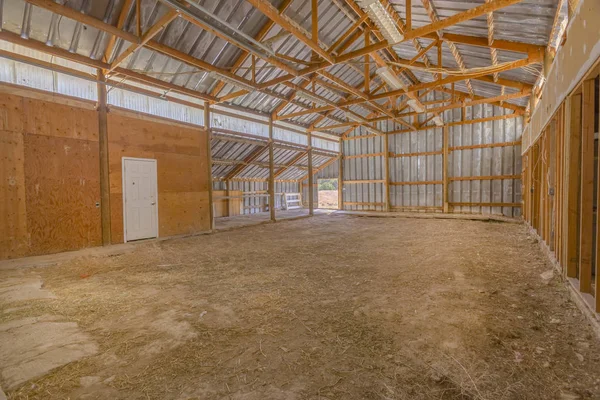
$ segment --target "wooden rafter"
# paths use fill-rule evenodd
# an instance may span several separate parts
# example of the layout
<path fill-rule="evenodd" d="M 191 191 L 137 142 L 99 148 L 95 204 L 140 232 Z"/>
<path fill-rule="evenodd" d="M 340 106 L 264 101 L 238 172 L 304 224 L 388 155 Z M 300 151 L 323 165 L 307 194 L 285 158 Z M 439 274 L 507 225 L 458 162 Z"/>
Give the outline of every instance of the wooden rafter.
<path fill-rule="evenodd" d="M 341 49 L 348 46 L 355 40 L 356 34 L 348 33 L 346 40 L 335 43 L 337 48 L 326 51 L 316 36 L 314 38 L 265 0 L 248 0 L 272 21 L 271 28 L 276 22 L 290 32 L 324 60 L 300 70 L 296 70 L 274 59 L 264 58 L 268 62 L 287 72 L 284 76 L 259 84 L 239 76 L 230 69 L 222 69 L 151 39 L 163 28 L 158 24 L 151 28 L 152 35 L 140 37 L 142 27 L 138 28 L 140 36 L 125 32 L 123 28 L 134 0 L 125 0 L 116 26 L 112 25 L 51 0 L 25 0 L 30 3 L 55 13 L 96 28 L 111 35 L 104 57 L 109 59 L 114 51 L 115 39 L 122 39 L 132 44 L 110 65 L 75 54 L 45 49 L 30 40 L 24 40 L 26 46 L 71 60 L 111 71 L 129 79 L 215 102 L 224 100 L 206 95 L 135 72 L 118 67 L 126 57 L 141 47 L 145 47 L 205 71 L 214 72 L 272 96 L 287 99 L 270 91 L 270 87 L 293 79 L 297 76 L 304 76 L 315 73 L 325 76 L 327 67 L 359 57 L 372 57 L 379 66 L 386 65 L 386 60 L 378 53 L 382 51 L 393 60 L 398 57 L 377 31 L 372 34 L 380 41 L 370 44 L 368 39 L 364 48 L 344 54 Z M 441 29 L 518 2 L 520 0 L 490 0 L 485 4 L 456 14 L 451 17 L 405 32 L 405 40 L 412 40 L 418 37 L 430 38 L 432 34 Z M 395 97 L 405 94 L 398 91 L 370 94 L 367 86 L 363 83 L 364 91 L 358 91 L 332 75 L 338 82 L 324 76 L 345 90 L 358 97 L 358 99 L 344 100 L 336 106 L 343 106 L 351 101 L 355 104 L 370 103 L 369 107 L 391 119 L 397 118 L 389 108 L 374 102 L 379 99 L 393 99 L 387 103 L 395 104 Z M 539 50 L 539 46 L 493 40 L 492 44 L 486 42 L 485 47 L 504 48 L 527 52 L 531 59 L 533 53 Z M 444 37 L 445 41 L 465 42 L 475 45 L 483 45 L 480 38 L 449 34 Z M 365 25 L 365 30 L 374 28 L 360 8 L 351 7 L 358 15 L 358 19 L 354 23 L 358 27 Z M 439 83 L 455 82 L 464 79 L 475 79 L 483 75 L 476 74 L 459 77 L 449 77 Z M 409 97 L 417 90 L 427 89 L 430 83 L 419 83 L 410 87 Z M 243 89 L 237 95 L 246 94 Z M 318 112 L 326 112 L 330 109 L 322 109 Z M 369 76 L 365 76 L 365 81 L 369 81 Z M 212 29 L 203 25 L 203 29 Z M 140 19 L 136 11 L 136 19 Z M 317 108 L 308 110 L 314 112 Z M 347 2 L 355 4 L 353 0 Z M 332 54 L 336 50 L 338 55 Z M 243 64 L 242 60 L 237 68 Z"/>
<path fill-rule="evenodd" d="M 452 42 L 446 42 L 457 64 L 462 71 L 466 71 L 466 66 L 463 58 L 455 44 Z M 429 0 L 421 0 L 424 7 L 429 16 L 430 20 L 434 23 L 439 22 L 439 18 L 436 11 L 434 7 Z M 465 83 L 470 94 L 474 97 L 474 92 L 471 83 L 468 78 Z M 443 37 L 443 33 L 439 29 L 436 33 L 440 39 Z M 438 54 L 438 58 L 441 58 L 441 50 Z M 443 67 L 442 61 L 438 60 L 439 64 Z M 489 2 L 493 0 L 485 0 Z"/>
<path fill-rule="evenodd" d="M 254 38 L 255 40 L 259 41 L 263 40 L 275 24 L 272 20 L 268 19 Z M 249 55 L 248 51 L 242 50 L 242 54 L 237 58 L 233 65 L 232 70 L 235 73 L 246 61 Z M 216 96 L 218 95 L 225 85 L 225 82 L 220 81 L 211 92 L 211 95 Z M 292 0 L 284 0 L 278 9 L 278 13 L 283 13 L 289 6 L 292 2 Z"/>
<path fill-rule="evenodd" d="M 179 11 L 175 10 L 171 10 L 161 17 L 159 21 L 149 29 L 146 33 L 142 35 L 140 42 L 132 44 L 124 51 L 112 62 L 108 71 L 105 72 L 109 73 L 113 72 L 125 59 L 136 51 L 141 48 L 171 22 L 179 16 Z"/>

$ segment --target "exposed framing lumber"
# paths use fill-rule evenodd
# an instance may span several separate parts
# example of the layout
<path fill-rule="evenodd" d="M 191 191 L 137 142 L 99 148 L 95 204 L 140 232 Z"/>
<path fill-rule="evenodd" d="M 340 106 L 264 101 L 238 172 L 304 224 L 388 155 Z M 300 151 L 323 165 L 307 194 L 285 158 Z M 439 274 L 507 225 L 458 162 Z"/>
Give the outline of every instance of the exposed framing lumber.
<path fill-rule="evenodd" d="M 448 214 L 449 210 L 448 187 L 449 187 L 448 168 L 449 142 L 449 128 L 446 124 L 443 128 L 443 144 L 442 175 L 443 183 L 442 194 L 443 212 Z"/>
<path fill-rule="evenodd" d="M 111 216 L 110 193 L 110 178 L 109 155 L 108 141 L 107 104 L 107 94 L 106 85 L 102 83 L 105 79 L 103 72 L 99 68 L 98 73 L 98 82 L 97 86 L 98 96 L 97 110 L 98 114 L 98 124 L 99 154 L 100 165 L 99 169 L 100 189 L 101 222 L 102 240 L 103 246 L 110 245 L 112 241 L 111 236 Z"/>
<path fill-rule="evenodd" d="M 130 11 L 133 0 L 125 0 L 122 6 L 117 23 L 117 29 L 122 30 L 125 24 L 128 15 Z M 112 53 L 113 53 L 117 38 L 115 35 L 111 35 L 104 54 L 103 59 L 105 62 L 109 62 L 112 57 Z"/>
<path fill-rule="evenodd" d="M 431 33 L 453 26 L 485 14 L 520 2 L 522 0 L 493 0 L 484 4 L 456 14 L 448 18 L 417 28 L 405 33 L 404 41 L 424 36 Z"/>
<path fill-rule="evenodd" d="M 249 0 L 247 1 L 277 24 L 290 33 L 320 56 L 331 64 L 335 63 L 332 56 L 319 46 L 319 43 L 314 40 L 316 38 L 309 38 L 306 32 L 296 24 L 293 23 L 289 18 L 282 14 L 266 0 Z"/>
<path fill-rule="evenodd" d="M 510 207 L 521 208 L 523 204 L 519 203 L 513 203 L 493 202 L 451 202 L 449 205 L 459 207 Z"/>
<path fill-rule="evenodd" d="M 522 144 L 521 140 L 517 140 L 519 141 L 505 142 L 494 143 L 484 144 L 471 145 L 457 146 L 449 147 L 449 151 L 456 151 L 467 150 L 487 148 L 506 147 L 517 146 Z"/>
<path fill-rule="evenodd" d="M 171 10 L 161 17 L 161 19 L 155 24 L 141 37 L 141 41 L 138 43 L 133 43 L 124 51 L 111 63 L 110 68 L 106 72 L 106 74 L 110 74 L 128 57 L 136 51 L 141 48 L 159 33 L 171 22 L 179 16 L 179 10 Z"/>
<path fill-rule="evenodd" d="M 377 180 L 347 180 L 342 183 L 346 184 L 359 184 L 378 183 L 385 183 L 385 179 L 381 179 Z"/>
<path fill-rule="evenodd" d="M 379 152 L 381 153 L 376 153 L 362 154 L 354 155 L 344 156 L 344 159 L 355 159 L 362 158 L 377 157 L 384 156 L 385 154 L 385 152 Z"/>
<path fill-rule="evenodd" d="M 269 206 L 270 218 L 272 222 L 276 222 L 275 207 L 275 185 L 274 162 L 274 153 L 273 130 L 273 121 L 270 117 L 268 126 L 269 138 L 269 142 L 268 146 L 269 152 L 269 177 L 268 184 Z"/>
<path fill-rule="evenodd" d="M 310 130 L 307 135 L 308 143 L 307 155 L 308 159 L 308 182 L 309 186 L 308 190 L 309 202 L 308 200 L 309 210 L 309 216 L 314 216 L 314 190 L 313 181 L 314 177 L 313 172 L 313 158 L 312 139 L 312 135 Z"/>
<path fill-rule="evenodd" d="M 445 182 L 442 180 L 432 180 L 430 181 L 414 181 L 394 182 L 390 182 L 389 184 L 393 186 L 407 186 L 426 185 L 436 185 L 440 184 L 441 185 Z M 395 208 L 397 207 L 392 207 Z"/>
<path fill-rule="evenodd" d="M 260 41 L 264 38 L 275 24 L 270 18 L 263 26 L 254 38 L 255 40 Z M 242 54 L 237 58 L 233 65 L 232 70 L 235 73 L 245 62 L 250 54 L 246 50 L 242 50 Z M 222 81 L 220 81 L 211 92 L 211 96 L 217 96 L 226 84 Z M 279 7 L 278 10 L 279 13 L 283 13 L 291 4 L 293 0 L 284 0 Z"/>
<path fill-rule="evenodd" d="M 211 142 L 210 111 L 210 106 L 208 102 L 204 102 L 204 122 L 206 138 L 205 144 L 206 148 L 207 157 L 208 193 L 209 217 L 210 225 L 210 229 L 212 232 L 215 228 L 214 206 L 213 199 L 212 159 Z"/>
<path fill-rule="evenodd" d="M 566 118 L 569 122 L 566 127 L 568 130 L 567 139 L 568 145 L 567 164 L 567 176 L 565 189 L 567 193 L 566 218 L 565 225 L 567 228 L 565 241 L 566 249 L 566 276 L 572 278 L 576 278 L 578 273 L 579 259 L 579 242 L 578 238 L 579 232 L 579 198 L 581 177 L 580 172 L 581 154 L 580 150 L 581 142 L 581 134 L 582 122 L 581 117 L 582 95 L 579 93 L 568 98 L 567 105 L 567 109 L 568 117 Z"/>
<path fill-rule="evenodd" d="M 581 167 L 580 230 L 579 273 L 579 290 L 583 293 L 591 293 L 591 284 L 592 272 L 591 265 L 592 261 L 593 211 L 594 158 L 594 115 L 595 111 L 594 88 L 594 80 L 591 79 L 584 82 L 582 90 L 582 124 Z"/>
<path fill-rule="evenodd" d="M 517 175 L 500 175 L 480 176 L 476 176 L 454 177 L 449 177 L 448 180 L 451 181 L 464 181 L 487 180 L 499 180 L 516 179 L 520 179 L 523 177 L 519 174 L 515 174 Z"/>
<path fill-rule="evenodd" d="M 443 150 L 437 151 L 416 152 L 408 153 L 389 153 L 389 157 L 392 158 L 400 158 L 409 157 L 422 156 L 443 155 Z"/>

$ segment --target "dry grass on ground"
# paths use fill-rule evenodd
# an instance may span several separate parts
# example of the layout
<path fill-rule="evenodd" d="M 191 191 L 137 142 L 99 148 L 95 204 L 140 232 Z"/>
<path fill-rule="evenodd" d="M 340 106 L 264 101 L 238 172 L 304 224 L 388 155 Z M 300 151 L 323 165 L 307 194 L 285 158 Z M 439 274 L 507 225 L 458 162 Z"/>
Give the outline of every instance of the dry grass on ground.
<path fill-rule="evenodd" d="M 432 220 L 327 216 L 255 227 L 211 235 L 155 243 L 138 247 L 132 254 L 75 260 L 61 265 L 34 270 L 57 297 L 30 302 L 25 309 L 10 303 L 14 310 L 0 315 L 0 322 L 44 314 L 58 315 L 62 320 L 75 321 L 99 344 L 99 354 L 61 367 L 44 377 L 27 383 L 9 393 L 10 398 L 223 399 L 555 399 L 561 391 L 586 398 L 599 398 L 600 347 L 578 309 L 571 303 L 559 278 L 545 284 L 539 275 L 550 268 L 523 225 L 454 220 Z M 98 376 L 97 383 L 86 387 L 79 384 L 84 376 Z"/>

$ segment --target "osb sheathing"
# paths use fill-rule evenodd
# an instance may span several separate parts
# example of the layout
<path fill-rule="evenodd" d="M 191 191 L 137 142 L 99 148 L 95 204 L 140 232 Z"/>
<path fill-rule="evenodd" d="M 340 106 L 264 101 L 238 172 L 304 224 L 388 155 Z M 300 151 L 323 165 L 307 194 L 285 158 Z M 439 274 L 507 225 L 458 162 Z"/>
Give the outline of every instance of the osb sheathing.
<path fill-rule="evenodd" d="M 581 0 L 567 29 L 566 40 L 563 46 L 559 50 L 547 77 L 547 81 L 542 92 L 542 96 L 533 113 L 530 122 L 524 131 L 522 151 L 525 152 L 541 133 L 560 105 L 594 64 L 600 56 L 600 0 Z"/>
<path fill-rule="evenodd" d="M 7 258 L 64 251 L 101 244 L 100 211 L 95 205 L 99 195 L 98 125 L 95 111 L 89 108 L 81 108 L 11 95 L 2 95 L 0 102 L 1 123 L 0 142 L 1 184 L 0 209 L 0 258 Z"/>
<path fill-rule="evenodd" d="M 99 174 L 98 116 L 93 103 L 43 95 L 36 91 L 26 92 L 20 91 L 18 95 L 0 92 L 0 259 L 52 253 L 101 245 L 100 193 Z M 159 203 L 159 236 L 168 236 L 209 230 L 207 161 L 204 130 L 112 109 L 108 117 L 112 243 L 123 242 L 123 222 L 121 168 L 121 157 L 157 158 Z"/>

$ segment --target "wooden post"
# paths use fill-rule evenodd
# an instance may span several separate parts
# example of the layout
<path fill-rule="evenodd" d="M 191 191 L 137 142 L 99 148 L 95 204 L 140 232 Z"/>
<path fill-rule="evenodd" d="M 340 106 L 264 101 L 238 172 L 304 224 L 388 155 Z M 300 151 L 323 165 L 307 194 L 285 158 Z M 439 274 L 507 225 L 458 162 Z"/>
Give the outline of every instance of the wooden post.
<path fill-rule="evenodd" d="M 110 199 L 109 160 L 108 139 L 107 116 L 107 94 L 106 85 L 102 83 L 106 80 L 103 71 L 98 69 L 98 83 L 97 87 L 98 95 L 98 104 L 99 140 L 100 182 L 100 200 L 101 222 L 102 240 L 103 246 L 111 245 L 111 214 Z"/>
<path fill-rule="evenodd" d="M 210 229 L 214 231 L 215 227 L 213 196 L 212 167 L 211 139 L 212 134 L 210 127 L 210 107 L 209 102 L 204 102 L 204 124 L 206 132 L 206 142 L 207 160 L 208 190 L 209 211 Z"/>
<path fill-rule="evenodd" d="M 313 175 L 313 171 L 312 148 L 312 135 L 311 131 L 308 131 L 307 134 L 308 145 L 307 149 L 308 163 L 308 183 L 309 187 L 308 190 L 309 202 L 308 200 L 309 208 L 309 215 L 312 216 L 314 215 L 314 196 Z"/>
<path fill-rule="evenodd" d="M 270 217 L 271 221 L 276 222 L 275 207 L 275 187 L 274 164 L 274 152 L 273 129 L 273 120 L 271 116 L 269 119 L 269 178 L 268 183 L 269 205 Z"/>
<path fill-rule="evenodd" d="M 582 125 L 581 116 L 581 94 L 576 94 L 567 99 L 567 109 L 568 115 L 566 124 L 567 130 L 567 138 L 568 154 L 566 178 L 565 187 L 567 205 L 566 208 L 566 224 L 567 228 L 565 241 L 566 263 L 566 277 L 576 278 L 578 274 L 579 256 L 579 242 L 578 238 L 579 230 L 579 199 L 581 178 L 580 173 L 581 154 L 580 150 L 581 142 L 581 129 Z"/>
<path fill-rule="evenodd" d="M 594 114 L 595 110 L 594 103 L 594 80 L 586 80 L 583 85 L 582 129 L 581 163 L 581 167 L 580 234 L 579 275 L 580 291 L 583 293 L 591 293 L 591 276 L 593 221 L 593 195 L 594 173 Z"/>
<path fill-rule="evenodd" d="M 231 198 L 230 199 L 231 193 L 231 180 L 226 180 L 226 194 L 227 200 L 226 198 L 227 210 L 227 216 L 232 216 L 232 208 L 233 202 Z"/>
<path fill-rule="evenodd" d="M 385 192 L 386 196 L 385 201 L 385 211 L 388 212 L 390 211 L 390 184 L 389 186 L 390 180 L 389 153 L 389 138 L 388 134 L 384 134 L 383 145 L 384 158 L 385 168 L 384 167 L 385 175 Z"/>
<path fill-rule="evenodd" d="M 595 263 L 595 291 L 594 295 L 595 299 L 595 311 L 598 312 L 600 311 L 600 275 L 599 271 L 600 267 L 600 227 L 598 221 L 598 215 L 600 215 L 600 210 L 597 206 L 596 227 L 596 232 Z M 594 105 L 595 112 L 600 114 L 600 102 Z M 600 162 L 598 162 L 597 170 L 599 174 L 597 176 L 600 181 Z M 600 184 L 597 184 L 597 196 L 600 195 Z M 594 128 L 594 118 L 592 115 L 592 128 Z M 598 150 L 600 150 L 600 139 L 598 142 Z M 600 201 L 600 197 L 597 197 L 597 201 Z M 593 94 L 591 95 L 595 98 Z"/>
<path fill-rule="evenodd" d="M 338 194 L 338 207 L 340 210 L 344 210 L 343 181 L 343 174 L 344 160 L 343 151 L 344 141 L 340 137 L 339 147 L 339 151 L 340 155 L 339 160 Z"/>
<path fill-rule="evenodd" d="M 448 188 L 448 153 L 449 127 L 446 125 L 444 125 L 443 130 L 443 161 L 442 159 L 443 167 L 443 213 L 449 213 Z"/>

